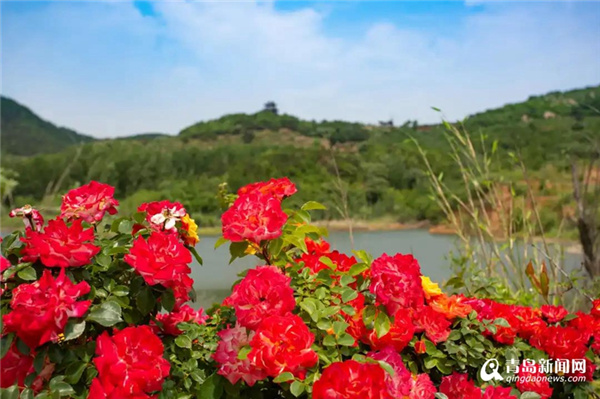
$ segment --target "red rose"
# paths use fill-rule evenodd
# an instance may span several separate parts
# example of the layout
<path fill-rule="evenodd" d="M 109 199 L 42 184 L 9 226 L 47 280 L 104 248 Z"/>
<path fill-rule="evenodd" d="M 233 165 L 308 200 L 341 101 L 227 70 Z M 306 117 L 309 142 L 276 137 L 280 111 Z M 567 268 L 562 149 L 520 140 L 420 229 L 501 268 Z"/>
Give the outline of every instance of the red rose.
<path fill-rule="evenodd" d="M 415 331 L 420 332 L 425 331 L 426 337 L 435 344 L 446 341 L 451 332 L 450 328 L 451 322 L 446 319 L 444 315 L 437 312 L 429 306 L 424 306 L 423 308 L 417 309 L 413 315 L 413 322 L 415 326 Z"/>
<path fill-rule="evenodd" d="M 534 371 L 531 371 L 524 367 L 520 367 L 517 380 L 516 385 L 520 392 L 533 392 L 538 393 L 541 397 L 541 399 L 547 399 L 552 396 L 553 390 L 550 386 L 545 373 L 541 372 L 539 365 L 533 365 Z"/>
<path fill-rule="evenodd" d="M 224 304 L 234 307 L 238 321 L 242 326 L 254 329 L 268 316 L 283 316 L 291 312 L 296 307 L 296 302 L 293 294 L 293 290 L 290 285 L 291 278 L 285 275 L 276 266 L 260 266 L 256 268 L 249 270 L 244 278 L 239 284 L 235 286 L 231 295 L 225 300 Z"/>
<path fill-rule="evenodd" d="M 13 343 L 4 357 L 0 359 L 0 388 L 7 388 L 16 384 L 20 387 L 24 388 L 24 381 L 27 375 L 33 372 L 33 356 L 22 354 L 17 348 L 15 343 Z"/>
<path fill-rule="evenodd" d="M 16 332 L 17 336 L 21 339 L 32 349 L 50 341 L 57 342 L 59 334 L 63 333 L 69 317 L 83 317 L 92 301 L 77 301 L 77 298 L 88 293 L 90 289 L 89 285 L 83 281 L 75 285 L 66 277 L 64 269 L 61 269 L 58 279 L 53 279 L 51 270 L 45 270 L 40 280 L 30 284 L 21 284 L 13 290 L 11 304 L 12 311 L 3 316 L 3 320 L 5 332 Z"/>
<path fill-rule="evenodd" d="M 322 253 L 320 254 L 329 253 L 330 251 L 330 244 L 326 241 L 320 238 L 317 242 L 313 240 L 306 236 L 305 241 L 307 248 L 307 252 L 310 254 L 317 254 Z"/>
<path fill-rule="evenodd" d="M 68 220 L 81 219 L 89 223 L 99 222 L 104 216 L 106 212 L 112 215 L 117 213 L 116 208 L 119 204 L 117 200 L 113 198 L 114 192 L 114 187 L 94 181 L 91 182 L 76 189 L 70 190 L 63 198 L 60 217 Z"/>
<path fill-rule="evenodd" d="M 418 354 L 422 354 L 426 353 L 426 345 L 424 340 L 419 340 L 415 343 L 414 348 L 416 353 Z"/>
<path fill-rule="evenodd" d="M 411 373 L 406 368 L 399 353 L 394 348 L 390 346 L 378 352 L 372 352 L 367 355 L 374 360 L 383 361 L 389 365 L 394 371 L 393 376 L 387 372 L 385 374 L 385 379 L 387 390 L 392 397 L 397 398 L 405 398 L 410 394 L 413 383 Z"/>
<path fill-rule="evenodd" d="M 22 389 L 25 387 L 24 381 L 27 376 L 35 372 L 33 361 L 36 355 L 33 351 L 28 355 L 22 354 L 17 348 L 14 342 L 8 350 L 4 357 L 0 361 L 0 388 L 6 388 L 15 385 Z M 54 364 L 50 363 L 48 357 L 45 357 L 42 368 L 33 381 L 30 386 L 35 393 L 39 392 L 43 387 L 46 381 L 50 379 L 55 368 Z"/>
<path fill-rule="evenodd" d="M 371 268 L 371 278 L 370 291 L 376 295 L 377 300 L 385 306 L 389 314 L 395 314 L 398 309 L 403 308 L 418 308 L 422 306 L 424 302 L 424 293 L 422 288 L 420 267 L 416 259 L 411 255 L 407 255 L 397 254 L 393 257 L 383 254 L 382 256 L 373 261 Z"/>
<path fill-rule="evenodd" d="M 252 192 L 252 193 L 240 196 L 228 210 L 223 213 L 222 218 L 222 225 L 223 237 L 232 241 L 237 242 L 247 240 L 258 244 L 263 240 L 271 240 L 279 237 L 282 233 L 281 229 L 287 220 L 287 216 L 282 210 L 280 201 L 275 197 L 263 194 L 259 192 Z"/>
<path fill-rule="evenodd" d="M 129 254 L 125 255 L 124 260 L 131 266 L 143 277 L 147 284 L 152 285 L 162 284 L 165 287 L 173 289 L 176 299 L 180 298 L 184 301 L 189 299 L 188 294 L 192 281 L 188 275 L 192 272 L 188 265 L 192 261 L 191 254 L 183 244 L 179 242 L 176 235 L 157 232 L 153 232 L 146 242 L 141 235 L 135 240 Z"/>
<path fill-rule="evenodd" d="M 130 399 L 156 399 L 158 395 L 153 395 L 151 396 L 145 393 L 131 393 L 127 392 L 125 388 L 121 387 L 114 387 L 110 386 L 104 387 L 101 382 L 99 378 L 94 378 L 92 381 L 87 399 L 121 399 L 125 398 Z"/>
<path fill-rule="evenodd" d="M 463 318 L 467 317 L 473 309 L 471 306 L 465 303 L 466 298 L 462 295 L 456 295 L 448 296 L 444 294 L 441 294 L 434 297 L 428 304 L 432 308 L 437 312 L 442 314 L 449 320 L 453 320 L 458 317 Z"/>
<path fill-rule="evenodd" d="M 324 253 L 315 253 L 303 254 L 300 258 L 296 259 L 296 262 L 304 262 L 304 267 L 310 269 L 312 273 L 317 273 L 322 270 L 329 269 L 329 266 L 321 261 L 320 258 L 323 257 L 329 258 L 335 267 L 335 270 L 339 272 L 348 272 L 354 264 L 358 263 L 355 257 L 343 254 L 336 250 L 336 251 Z"/>
<path fill-rule="evenodd" d="M 9 213 L 9 217 L 22 217 L 26 230 L 31 229 L 40 232 L 44 224 L 44 219 L 40 212 L 33 208 L 29 205 L 22 206 L 24 207 L 14 209 Z"/>
<path fill-rule="evenodd" d="M 414 326 L 411 318 L 410 313 L 407 309 L 400 309 L 395 315 L 389 331 L 381 337 L 377 337 L 377 334 L 375 330 L 370 331 L 368 335 L 368 341 L 372 348 L 376 350 L 381 350 L 388 346 L 392 346 L 399 352 L 405 348 L 411 340 L 414 335 Z"/>
<path fill-rule="evenodd" d="M 562 320 L 566 316 L 568 315 L 568 311 L 564 307 L 560 306 L 547 305 L 543 305 L 540 309 L 543 316 L 549 323 L 556 323 Z"/>
<path fill-rule="evenodd" d="M 128 396 L 160 391 L 164 380 L 169 374 L 170 366 L 169 362 L 163 358 L 163 344 L 159 337 L 154 334 L 148 325 L 133 327 L 128 327 L 120 331 L 115 331 L 112 337 L 105 331 L 97 339 L 94 363 L 98 371 L 98 390 L 100 386 L 106 397 L 116 397 L 113 391 L 125 392 Z"/>
<path fill-rule="evenodd" d="M 477 312 L 478 320 L 496 320 L 502 318 L 508 323 L 508 326 L 496 324 L 496 333 L 491 333 L 488 329 L 485 333 L 489 335 L 492 335 L 497 342 L 509 345 L 513 344 L 518 331 L 519 324 L 519 320 L 516 315 L 519 307 L 499 303 L 489 299 L 482 299 L 482 300 L 473 298 L 465 301 L 465 302 L 473 307 Z"/>
<path fill-rule="evenodd" d="M 445 394 L 448 399 L 481 399 L 482 396 L 481 389 L 474 385 L 474 384 L 469 378 L 467 374 L 460 374 L 454 371 L 452 375 L 443 377 L 439 388 L 439 392 Z"/>
<path fill-rule="evenodd" d="M 540 338 L 541 347 L 552 359 L 580 359 L 584 358 L 587 351 L 587 346 L 590 337 L 590 333 L 586 331 L 582 331 L 572 327 L 550 326 L 544 330 L 543 334 Z"/>
<path fill-rule="evenodd" d="M 290 314 L 286 316 L 272 316 L 264 319 L 250 343 L 251 350 L 247 358 L 258 368 L 265 371 L 270 377 L 276 377 L 284 372 L 289 372 L 300 378 L 304 378 L 306 369 L 315 366 L 318 361 L 318 355 L 310 348 L 314 341 L 314 336 L 300 317 L 296 315 Z"/>
<path fill-rule="evenodd" d="M 85 230 L 82 228 L 82 220 L 75 220 L 69 228 L 63 219 L 58 219 L 54 220 L 50 220 L 43 232 L 38 232 L 30 229 L 26 231 L 26 236 L 21 238 L 21 241 L 25 243 L 25 247 L 22 252 L 24 261 L 29 262 L 34 262 L 39 258 L 44 265 L 48 267 L 79 267 L 91 263 L 91 259 L 100 251 L 100 247 L 93 245 L 94 235 L 93 227 Z"/>
<path fill-rule="evenodd" d="M 354 360 L 345 360 L 347 361 L 333 363 L 324 370 L 321 378 L 313 384 L 313 399 L 391 399 L 394 397 L 388 392 L 385 380 L 386 376 L 386 372 L 377 363 L 360 363 Z"/>
<path fill-rule="evenodd" d="M 485 390 L 482 399 L 519 399 L 515 395 L 511 395 L 511 387 L 496 387 L 489 385 Z"/>
<path fill-rule="evenodd" d="M 281 201 L 283 199 L 292 195 L 297 192 L 296 186 L 286 177 L 274 179 L 273 178 L 266 182 L 260 182 L 249 184 L 240 188 L 238 191 L 239 196 L 257 192 L 274 197 Z"/>
<path fill-rule="evenodd" d="M 543 331 L 547 325 L 539 315 L 539 311 L 533 309 L 525 306 L 517 306 L 512 308 L 518 322 L 518 335 L 523 338 L 528 340 L 534 337 L 541 337 Z"/>
<path fill-rule="evenodd" d="M 592 342 L 591 348 L 596 354 L 600 354 L 600 317 L 595 317 L 591 315 L 580 312 L 576 312 L 576 317 L 568 322 L 568 326 L 576 329 L 577 330 L 594 337 L 593 344 Z"/>
<path fill-rule="evenodd" d="M 159 201 L 141 204 L 138 208 L 138 212 L 146 212 L 146 220 L 150 225 L 153 230 L 177 233 L 176 223 L 182 219 L 187 213 L 182 204 L 178 202 L 171 202 L 167 200 Z"/>
<path fill-rule="evenodd" d="M 178 327 L 178 323 L 189 322 L 194 322 L 200 324 L 204 324 L 208 316 L 203 314 L 203 309 L 201 308 L 197 311 L 196 311 L 188 305 L 183 305 L 169 313 L 159 314 L 155 317 L 162 325 L 162 331 L 166 334 L 176 336 L 180 335 L 182 332 Z"/>
<path fill-rule="evenodd" d="M 245 328 L 238 324 L 233 328 L 228 328 L 217 333 L 220 339 L 216 350 L 213 356 L 214 360 L 220 365 L 217 373 L 227 378 L 230 383 L 235 384 L 241 379 L 251 387 L 258 381 L 267 378 L 266 372 L 255 367 L 250 361 L 248 357 L 241 359 L 238 357 L 240 350 L 244 347 L 249 345 L 251 340 L 255 333 L 252 331 L 248 332 Z"/>
<path fill-rule="evenodd" d="M 434 399 L 437 391 L 433 383 L 430 378 L 427 374 L 418 374 L 414 380 L 409 397 L 409 399 Z"/>

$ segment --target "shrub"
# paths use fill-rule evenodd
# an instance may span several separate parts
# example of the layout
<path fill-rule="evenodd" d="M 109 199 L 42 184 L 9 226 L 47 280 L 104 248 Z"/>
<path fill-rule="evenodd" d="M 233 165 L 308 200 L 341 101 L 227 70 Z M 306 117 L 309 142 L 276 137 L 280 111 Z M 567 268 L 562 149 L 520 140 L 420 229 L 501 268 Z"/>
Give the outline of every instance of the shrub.
<path fill-rule="evenodd" d="M 243 273 L 228 298 L 206 312 L 194 310 L 186 303 L 194 297 L 189 265 L 193 256 L 203 262 L 193 248 L 198 240 L 195 223 L 181 204 L 164 201 L 142 204 L 131 217 L 103 217 L 118 206 L 109 187 L 95 182 L 67 193 L 62 215 L 44 225 L 43 218 L 30 207 L 19 208 L 12 215 L 23 217 L 27 230 L 7 236 L 2 243 L 2 335 L 1 384 L 3 398 L 153 398 L 426 398 L 575 398 L 592 396 L 600 345 L 600 300 L 594 301 L 591 313 L 570 314 L 560 306 L 543 306 L 538 309 L 460 295 L 449 296 L 420 272 L 419 262 L 411 255 L 383 255 L 375 260 L 363 250 L 348 256 L 332 249 L 323 239 L 324 229 L 311 225 L 310 211 L 324 208 L 311 200 L 298 209 L 284 209 L 285 198 L 296 193 L 295 185 L 285 178 L 241 187 L 237 196 L 228 194 L 220 198 L 228 209 L 223 215 L 224 235 L 216 245 L 229 244 L 232 261 L 245 256 L 257 256 L 264 264 Z M 548 361 L 581 360 L 582 370 L 548 371 Z M 495 370 L 497 379 L 489 381 L 486 367 L 494 360 L 508 367 Z M 516 385 L 507 380 L 523 358 L 538 362 L 522 365 Z M 584 377 L 585 382 L 547 382 L 546 373 L 554 378 Z"/>

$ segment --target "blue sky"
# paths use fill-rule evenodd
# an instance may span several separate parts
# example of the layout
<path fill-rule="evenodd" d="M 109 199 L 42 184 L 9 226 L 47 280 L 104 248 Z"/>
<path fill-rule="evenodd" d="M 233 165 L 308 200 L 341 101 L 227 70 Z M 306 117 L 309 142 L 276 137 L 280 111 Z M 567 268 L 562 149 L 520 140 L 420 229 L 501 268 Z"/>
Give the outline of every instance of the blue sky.
<path fill-rule="evenodd" d="M 401 1 L 329 2 L 278 1 L 274 2 L 5 2 L 1 2 L 2 54 L 2 93 L 24 104 L 51 121 L 97 137 L 112 137 L 147 132 L 175 133 L 196 121 L 214 118 L 230 112 L 255 112 L 268 100 L 277 101 L 282 111 L 310 119 L 342 119 L 372 123 L 391 118 L 398 122 L 416 118 L 422 123 L 437 122 L 440 116 L 430 108 L 439 106 L 450 120 L 459 119 L 478 111 L 526 99 L 529 95 L 600 84 L 600 2 L 499 2 L 473 0 L 466 2 L 405 2 Z"/>

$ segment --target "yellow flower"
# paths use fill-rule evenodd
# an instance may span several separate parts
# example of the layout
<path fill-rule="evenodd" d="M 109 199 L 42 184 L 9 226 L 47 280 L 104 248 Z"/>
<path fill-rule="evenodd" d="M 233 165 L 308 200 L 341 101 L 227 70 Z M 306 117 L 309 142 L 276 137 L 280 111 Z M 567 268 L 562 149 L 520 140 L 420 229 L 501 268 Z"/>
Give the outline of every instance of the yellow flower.
<path fill-rule="evenodd" d="M 431 298 L 442 294 L 442 292 L 440 288 L 437 283 L 432 282 L 429 277 L 425 276 L 421 276 L 422 287 L 424 291 L 426 299 L 430 299 Z"/>
<path fill-rule="evenodd" d="M 195 246 L 199 241 L 199 237 L 197 233 L 198 227 L 194 220 L 187 214 L 181 218 L 181 220 L 184 238 L 186 243 L 191 246 Z"/>
<path fill-rule="evenodd" d="M 257 244 L 248 242 L 248 247 L 247 247 L 244 252 L 245 254 L 252 255 L 256 254 L 260 249 L 260 248 Z"/>

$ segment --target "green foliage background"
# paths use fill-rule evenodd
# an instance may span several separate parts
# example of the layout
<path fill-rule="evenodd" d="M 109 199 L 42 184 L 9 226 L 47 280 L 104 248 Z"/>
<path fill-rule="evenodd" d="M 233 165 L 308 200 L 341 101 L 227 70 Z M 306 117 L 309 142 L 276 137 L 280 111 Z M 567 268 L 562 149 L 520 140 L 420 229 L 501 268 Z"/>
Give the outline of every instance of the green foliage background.
<path fill-rule="evenodd" d="M 340 121 L 305 121 L 290 115 L 263 111 L 252 114 L 233 114 L 187 127 L 176 136 L 148 134 L 113 140 L 95 140 L 41 120 L 35 114 L 11 100 L 2 98 L 2 169 L 16 171 L 18 184 L 12 191 L 13 203 L 54 204 L 52 195 L 91 180 L 97 180 L 113 185 L 125 211 L 130 211 L 141 202 L 168 198 L 182 202 L 202 226 L 217 226 L 219 211 L 215 197 L 218 184 L 226 180 L 233 190 L 247 183 L 286 175 L 300 187 L 299 193 L 293 200 L 300 204 L 312 198 L 321 198 L 328 209 L 318 218 L 339 219 L 340 194 L 336 166 L 348 196 L 349 213 L 357 219 L 393 222 L 442 221 L 443 215 L 430 197 L 430 187 L 423 169 L 423 160 L 411 138 L 415 138 L 426 152 L 435 172 L 443 174 L 446 185 L 460 187 L 461 172 L 449 155 L 443 125 L 420 126 L 411 120 L 399 127 L 378 127 Z M 587 159 L 598 153 L 592 144 L 600 142 L 600 86 L 561 93 L 557 92 L 531 97 L 527 101 L 476 114 L 464 121 L 464 127 L 486 150 L 496 146 L 498 161 L 495 170 L 498 178 L 514 185 L 518 192 L 521 182 L 510 154 L 516 154 L 522 159 L 537 187 L 537 193 L 552 199 L 544 203 L 544 219 L 549 231 L 559 229 L 562 207 L 570 202 L 570 191 L 564 188 L 570 180 L 569 167 L 572 159 Z M 573 226 L 567 223 L 560 229 L 574 232 Z"/>

